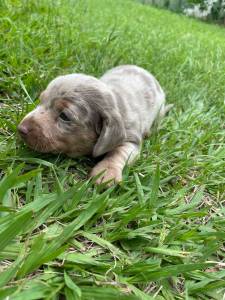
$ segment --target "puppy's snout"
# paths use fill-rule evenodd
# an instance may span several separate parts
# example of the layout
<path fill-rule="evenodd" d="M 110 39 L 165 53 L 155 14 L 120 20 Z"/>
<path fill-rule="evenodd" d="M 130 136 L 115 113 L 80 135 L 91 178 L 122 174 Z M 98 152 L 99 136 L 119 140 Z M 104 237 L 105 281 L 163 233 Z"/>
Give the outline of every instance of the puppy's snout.
<path fill-rule="evenodd" d="M 29 127 L 25 125 L 21 124 L 18 126 L 18 131 L 21 136 L 26 136 L 29 132 Z"/>
<path fill-rule="evenodd" d="M 30 119 L 26 119 L 22 121 L 18 126 L 18 128 L 17 128 L 19 133 L 22 138 L 27 138 L 30 134 L 33 129 L 32 128 L 32 122 L 30 122 Z"/>

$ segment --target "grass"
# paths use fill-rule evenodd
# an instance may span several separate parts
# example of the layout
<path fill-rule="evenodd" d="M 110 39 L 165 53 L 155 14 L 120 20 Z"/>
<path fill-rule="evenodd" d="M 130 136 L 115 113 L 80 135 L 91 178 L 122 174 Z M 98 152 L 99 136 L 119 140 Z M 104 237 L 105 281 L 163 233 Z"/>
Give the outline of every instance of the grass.
<path fill-rule="evenodd" d="M 224 247 L 225 230 L 224 187 L 224 128 L 225 34 L 224 29 L 127 0 L 48 1 L 3 0 L 0 6 L 0 177 L 0 299 L 26 300 L 39 299 L 141 299 L 145 300 L 202 299 L 223 299 L 225 290 Z M 120 185 L 104 191 L 93 186 L 92 182 L 86 180 L 86 175 L 95 162 L 90 158 L 70 159 L 66 157 L 38 154 L 26 148 L 17 138 L 16 127 L 21 118 L 36 105 L 39 94 L 49 81 L 57 75 L 73 72 L 83 72 L 99 76 L 106 70 L 116 65 L 126 63 L 140 65 L 155 74 L 166 92 L 168 103 L 174 103 L 175 107 L 149 139 L 144 142 L 141 155 L 134 165 L 124 170 L 124 182 Z"/>

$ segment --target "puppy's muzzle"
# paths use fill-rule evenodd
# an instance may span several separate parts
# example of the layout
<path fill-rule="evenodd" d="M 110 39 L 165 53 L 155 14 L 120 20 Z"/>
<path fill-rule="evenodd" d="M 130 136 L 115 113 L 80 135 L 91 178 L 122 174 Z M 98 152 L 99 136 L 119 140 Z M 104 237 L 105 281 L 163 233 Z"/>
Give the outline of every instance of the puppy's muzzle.
<path fill-rule="evenodd" d="M 21 124 L 18 126 L 18 131 L 21 137 L 24 138 L 29 134 L 30 130 L 30 128 L 28 126 Z"/>
<path fill-rule="evenodd" d="M 24 120 L 22 120 L 17 129 L 20 136 L 25 143 L 32 148 L 36 148 L 40 143 L 40 133 L 41 131 L 39 126 L 32 121 L 34 120 L 26 119 Z"/>
<path fill-rule="evenodd" d="M 19 133 L 22 138 L 23 139 L 25 140 L 30 137 L 32 132 L 34 129 L 32 124 L 33 123 L 28 120 L 24 120 L 19 124 L 17 129 Z"/>

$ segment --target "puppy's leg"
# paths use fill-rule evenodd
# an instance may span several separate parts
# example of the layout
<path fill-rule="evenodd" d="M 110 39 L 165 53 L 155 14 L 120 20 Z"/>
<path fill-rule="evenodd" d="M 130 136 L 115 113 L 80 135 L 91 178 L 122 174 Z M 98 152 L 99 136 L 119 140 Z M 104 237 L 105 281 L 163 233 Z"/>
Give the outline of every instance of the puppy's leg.
<path fill-rule="evenodd" d="M 119 146 L 112 151 L 106 154 L 106 155 L 103 160 L 98 163 L 92 170 L 90 174 L 91 178 L 92 177 L 96 176 L 101 173 L 103 174 L 97 179 L 96 183 L 98 184 L 110 181 L 111 179 L 111 185 L 113 182 L 116 183 L 122 181 L 122 171 L 126 163 L 131 164 L 138 155 L 139 154 L 140 146 L 136 144 L 128 142 L 127 142 L 120 146 Z"/>

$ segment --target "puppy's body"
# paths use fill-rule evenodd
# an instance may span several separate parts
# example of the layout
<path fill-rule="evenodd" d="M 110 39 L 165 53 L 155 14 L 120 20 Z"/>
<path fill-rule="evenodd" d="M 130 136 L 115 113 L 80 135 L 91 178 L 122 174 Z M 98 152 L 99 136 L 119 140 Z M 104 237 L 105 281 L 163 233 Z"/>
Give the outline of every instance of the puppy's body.
<path fill-rule="evenodd" d="M 95 176 L 104 171 L 106 172 L 98 179 L 98 182 L 107 181 L 112 178 L 116 181 L 122 180 L 122 170 L 125 164 L 134 160 L 139 151 L 141 142 L 144 136 L 148 134 L 153 123 L 158 115 L 163 116 L 167 110 L 165 107 L 165 95 L 156 79 L 149 73 L 140 67 L 127 65 L 114 68 L 107 72 L 99 79 L 82 74 L 72 74 L 58 77 L 52 81 L 41 95 L 41 104 L 23 119 L 18 128 L 25 141 L 31 148 L 43 152 L 62 152 L 74 157 L 81 155 L 91 154 L 96 157 L 105 154 L 104 159 L 94 167 L 90 176 Z"/>
<path fill-rule="evenodd" d="M 153 123 L 159 112 L 164 110 L 165 97 L 164 93 L 159 84 L 153 76 L 142 68 L 135 66 L 126 65 L 114 68 L 103 75 L 100 79 L 102 81 L 110 88 L 115 96 L 116 104 L 115 104 L 123 120 L 126 132 L 126 140 L 131 142 L 140 143 L 143 137 L 148 134 Z"/>

